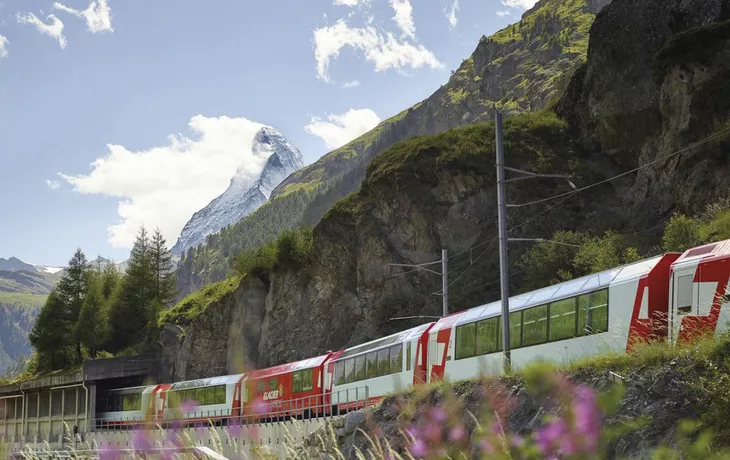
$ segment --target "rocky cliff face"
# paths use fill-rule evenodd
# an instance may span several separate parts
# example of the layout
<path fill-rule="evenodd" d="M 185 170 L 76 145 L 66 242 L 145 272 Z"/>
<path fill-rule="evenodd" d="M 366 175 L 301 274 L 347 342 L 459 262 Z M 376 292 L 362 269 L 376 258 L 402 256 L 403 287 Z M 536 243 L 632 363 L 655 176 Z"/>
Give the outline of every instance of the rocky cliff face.
<path fill-rule="evenodd" d="M 495 104 L 502 106 L 508 115 L 542 109 L 561 95 L 575 69 L 585 61 L 589 30 L 595 16 L 611 0 L 540 0 L 519 22 L 480 40 L 472 56 L 464 61 L 447 83 L 422 102 L 383 122 L 371 131 L 340 148 L 329 153 L 316 162 L 290 175 L 273 192 L 268 207 L 246 217 L 218 242 L 194 255 L 194 260 L 178 271 L 182 293 L 189 293 L 207 283 L 218 281 L 230 270 L 225 248 L 235 248 L 235 252 L 254 247 L 272 240 L 283 230 L 302 222 L 314 226 L 336 201 L 359 189 L 371 160 L 398 142 L 420 135 L 431 135 L 471 123 L 491 119 Z"/>
<path fill-rule="evenodd" d="M 249 171 L 239 170 L 231 180 L 228 189 L 204 208 L 194 214 L 190 221 L 186 223 L 177 242 L 170 252 L 178 256 L 190 248 L 203 243 L 208 235 L 216 233 L 223 228 L 234 224 L 255 210 L 267 201 L 275 187 L 290 174 L 303 166 L 301 152 L 276 130 L 265 126 L 254 137 L 252 145 L 253 155 L 268 159 L 259 177 L 252 180 Z"/>
<path fill-rule="evenodd" d="M 615 0 L 599 14 L 593 27 L 587 63 L 577 71 L 556 109 L 562 120 L 549 111 L 514 117 L 505 122 L 505 145 L 509 165 L 539 172 L 570 172 L 579 187 L 643 165 L 647 167 L 567 200 L 517 210 L 509 215 L 512 236 L 545 237 L 557 230 L 601 231 L 612 228 L 627 232 L 645 230 L 660 223 L 673 210 L 692 213 L 727 193 L 730 105 L 727 86 L 730 47 L 729 2 L 717 0 L 647 1 Z M 399 143 L 373 159 L 359 193 L 337 202 L 316 227 L 311 261 L 299 270 L 280 268 L 269 276 L 264 311 L 257 307 L 254 324 L 261 324 L 260 334 L 257 365 L 270 365 L 347 346 L 415 325 L 411 322 L 390 320 L 397 316 L 440 314 L 440 298 L 431 294 L 440 289 L 440 279 L 429 274 L 387 267 L 389 263 L 420 263 L 439 259 L 442 247 L 455 256 L 450 260 L 452 312 L 496 299 L 498 284 L 493 128 L 488 122 Z M 510 185 L 511 202 L 523 202 L 565 191 L 564 185 L 548 179 Z M 510 245 L 510 260 L 516 260 L 524 246 Z M 693 145 L 665 161 L 651 162 Z M 249 288 L 242 283 L 236 295 L 245 296 Z"/>

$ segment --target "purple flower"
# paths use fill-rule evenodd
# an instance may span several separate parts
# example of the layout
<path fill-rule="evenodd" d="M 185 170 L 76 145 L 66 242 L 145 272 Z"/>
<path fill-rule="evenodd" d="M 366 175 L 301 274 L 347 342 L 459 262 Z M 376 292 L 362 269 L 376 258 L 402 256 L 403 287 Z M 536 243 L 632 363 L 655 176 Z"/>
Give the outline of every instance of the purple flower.
<path fill-rule="evenodd" d="M 261 399 L 257 399 L 252 403 L 251 407 L 252 409 L 254 414 L 260 415 L 264 414 L 270 411 L 270 405 L 265 402 Z"/>
<path fill-rule="evenodd" d="M 442 435 L 442 429 L 440 425 L 435 423 L 428 423 L 422 431 L 425 438 L 431 441 L 437 441 L 441 439 Z"/>
<path fill-rule="evenodd" d="M 409 449 L 410 454 L 415 457 L 424 457 L 427 453 L 427 448 L 425 442 L 421 439 L 416 439 L 411 445 Z"/>
<path fill-rule="evenodd" d="M 450 430 L 449 435 L 449 440 L 452 442 L 460 442 L 464 440 L 466 436 L 466 428 L 460 424 L 455 426 Z"/>
<path fill-rule="evenodd" d="M 442 423 L 447 420 L 448 416 L 448 415 L 444 409 L 440 407 L 434 407 L 431 411 L 431 418 L 435 421 L 439 423 Z"/>
<path fill-rule="evenodd" d="M 109 446 L 106 448 L 98 451 L 100 460 L 117 460 L 122 458 L 120 452 L 118 448 L 111 446 Z"/>
<path fill-rule="evenodd" d="M 142 431 L 135 431 L 133 435 L 132 443 L 133 449 L 144 452 L 149 450 L 152 446 L 152 445 L 148 437 L 146 432 Z"/>
<path fill-rule="evenodd" d="M 187 400 L 180 404 L 180 412 L 183 414 L 187 414 L 194 413 L 196 410 L 198 406 L 197 401 Z"/>
<path fill-rule="evenodd" d="M 497 451 L 496 450 L 490 441 L 490 440 L 486 439 L 482 439 L 480 442 L 480 446 L 483 451 L 488 454 L 493 454 Z"/>
<path fill-rule="evenodd" d="M 573 407 L 575 418 L 575 427 L 576 431 L 581 437 L 583 446 L 591 453 L 595 453 L 597 451 L 601 428 L 601 413 L 596 401 L 596 397 L 594 392 L 590 388 L 583 386 L 576 389 L 576 400 Z"/>
<path fill-rule="evenodd" d="M 558 419 L 551 422 L 546 426 L 536 430 L 535 435 L 535 440 L 542 453 L 547 455 L 553 452 L 554 447 L 560 440 L 564 436 L 568 435 L 568 426 L 564 419 Z"/>

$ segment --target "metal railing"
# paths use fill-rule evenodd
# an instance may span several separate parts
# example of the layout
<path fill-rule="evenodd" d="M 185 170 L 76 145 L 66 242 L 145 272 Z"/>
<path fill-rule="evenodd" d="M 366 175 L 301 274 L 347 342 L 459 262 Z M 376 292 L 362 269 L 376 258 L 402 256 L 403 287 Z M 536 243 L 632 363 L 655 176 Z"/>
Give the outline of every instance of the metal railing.
<path fill-rule="evenodd" d="M 285 400 L 258 401 L 247 404 L 240 408 L 217 410 L 207 410 L 182 412 L 178 409 L 166 409 L 161 417 L 157 416 L 95 419 L 89 419 L 89 432 L 101 432 L 196 428 L 214 426 L 239 426 L 274 423 L 295 419 L 299 420 L 338 416 L 350 411 L 364 408 L 374 404 L 377 398 L 370 398 L 368 386 L 364 386 L 330 393 Z"/>

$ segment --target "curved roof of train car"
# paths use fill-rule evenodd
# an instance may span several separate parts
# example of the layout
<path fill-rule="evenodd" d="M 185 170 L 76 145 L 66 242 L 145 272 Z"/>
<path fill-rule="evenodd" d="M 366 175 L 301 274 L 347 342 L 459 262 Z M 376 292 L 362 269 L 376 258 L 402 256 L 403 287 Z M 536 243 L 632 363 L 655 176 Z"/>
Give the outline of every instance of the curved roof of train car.
<path fill-rule="evenodd" d="M 233 374 L 235 375 L 230 375 L 207 378 L 192 380 L 178 382 L 171 385 L 168 391 L 202 387 L 206 387 L 223 385 L 231 383 L 236 383 L 242 379 L 245 374 Z"/>
<path fill-rule="evenodd" d="M 249 371 L 245 375 L 247 380 L 257 379 L 275 376 L 295 371 L 317 367 L 323 364 L 327 358 L 331 356 L 332 352 L 327 354 L 294 362 L 283 364 L 267 368 Z"/>
<path fill-rule="evenodd" d="M 402 343 L 421 336 L 434 322 L 429 322 L 401 332 L 346 349 L 337 359 L 339 360 L 363 353 L 372 351 L 391 346 L 398 343 Z"/>
<path fill-rule="evenodd" d="M 617 282 L 626 282 L 642 276 L 650 271 L 665 256 L 661 255 L 623 266 L 585 276 L 580 278 L 556 284 L 509 298 L 509 312 L 517 311 L 599 290 Z M 490 303 L 452 314 L 439 320 L 430 332 L 432 333 L 458 325 L 465 324 L 501 315 L 501 301 L 498 300 Z"/>

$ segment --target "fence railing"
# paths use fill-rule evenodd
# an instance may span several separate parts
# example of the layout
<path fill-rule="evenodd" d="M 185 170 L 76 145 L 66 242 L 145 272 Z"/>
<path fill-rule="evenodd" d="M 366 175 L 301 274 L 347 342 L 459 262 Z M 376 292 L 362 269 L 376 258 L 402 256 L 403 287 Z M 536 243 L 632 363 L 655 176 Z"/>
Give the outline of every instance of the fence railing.
<path fill-rule="evenodd" d="M 256 401 L 244 405 L 240 408 L 217 410 L 197 410 L 165 409 L 161 416 L 157 414 L 150 414 L 144 417 L 130 417 L 89 419 L 89 432 L 98 432 L 160 429 L 178 429 L 214 426 L 238 426 L 280 422 L 292 419 L 311 419 L 336 416 L 350 411 L 364 408 L 375 403 L 377 398 L 370 398 L 367 386 L 332 392 L 325 395 L 317 395 L 285 400 Z M 188 404 L 182 404 L 184 409 Z"/>

